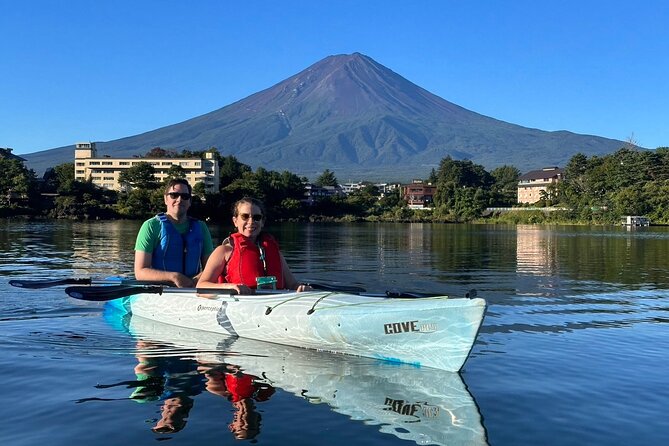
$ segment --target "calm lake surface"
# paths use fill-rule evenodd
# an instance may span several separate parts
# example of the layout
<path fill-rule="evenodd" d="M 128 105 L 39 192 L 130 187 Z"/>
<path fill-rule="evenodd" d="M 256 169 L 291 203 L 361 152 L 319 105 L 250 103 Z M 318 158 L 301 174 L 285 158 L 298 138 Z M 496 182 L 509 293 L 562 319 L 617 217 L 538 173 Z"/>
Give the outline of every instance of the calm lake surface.
<path fill-rule="evenodd" d="M 134 239 L 141 222 L 33 222 L 0 220 L 0 439 L 3 445 L 133 444 L 239 444 L 238 436 L 260 444 L 389 445 L 435 444 L 546 445 L 669 445 L 669 426 L 666 409 L 669 401 L 669 227 L 630 229 L 618 227 L 391 224 L 291 224 L 272 228 L 292 269 L 299 279 L 364 286 L 368 291 L 407 290 L 463 295 L 473 287 L 489 304 L 478 340 L 461 374 L 456 374 L 221 337 L 202 337 L 202 333 L 183 333 L 178 343 L 173 328 L 134 319 L 122 320 L 100 304 L 69 299 L 61 287 L 33 291 L 8 286 L 8 280 L 131 275 Z M 239 368 L 258 379 L 248 395 L 239 380 L 239 396 L 217 393 L 216 378 Z M 153 432 L 171 411 L 179 413 L 178 432 Z M 211 226 L 215 242 L 220 242 L 231 228 Z"/>

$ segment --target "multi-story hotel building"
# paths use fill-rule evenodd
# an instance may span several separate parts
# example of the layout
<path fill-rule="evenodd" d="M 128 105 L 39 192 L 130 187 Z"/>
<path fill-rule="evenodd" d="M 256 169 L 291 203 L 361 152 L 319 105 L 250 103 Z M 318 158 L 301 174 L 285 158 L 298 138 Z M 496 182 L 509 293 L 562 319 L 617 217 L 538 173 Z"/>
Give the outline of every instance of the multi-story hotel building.
<path fill-rule="evenodd" d="M 547 167 L 540 170 L 531 171 L 521 176 L 518 183 L 518 203 L 527 203 L 531 204 L 540 201 L 542 197 L 542 192 L 548 192 L 549 186 L 562 180 L 563 170 L 557 167 Z"/>
<path fill-rule="evenodd" d="M 185 177 L 192 186 L 203 181 L 206 191 L 214 193 L 218 192 L 220 182 L 218 161 L 214 158 L 214 154 L 210 152 L 204 152 L 204 158 L 123 158 L 97 157 L 95 143 L 87 142 L 85 143 L 77 143 L 75 147 L 75 180 L 84 181 L 91 179 L 94 184 L 105 189 L 121 190 L 122 186 L 119 182 L 119 176 L 121 172 L 142 162 L 148 163 L 153 166 L 156 171 L 155 176 L 157 181 L 163 181 L 167 178 L 168 170 L 175 165 L 181 166 L 185 172 Z"/>

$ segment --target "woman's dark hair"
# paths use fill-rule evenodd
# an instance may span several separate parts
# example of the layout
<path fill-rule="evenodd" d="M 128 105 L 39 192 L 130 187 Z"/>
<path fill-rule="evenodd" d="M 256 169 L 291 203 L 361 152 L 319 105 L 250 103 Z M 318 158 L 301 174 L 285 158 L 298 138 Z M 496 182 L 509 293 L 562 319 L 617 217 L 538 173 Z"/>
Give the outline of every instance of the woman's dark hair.
<path fill-rule="evenodd" d="M 235 202 L 232 207 L 232 213 L 233 217 L 238 217 L 238 209 L 239 205 L 247 203 L 253 205 L 257 206 L 261 211 L 264 217 L 266 215 L 266 211 L 265 206 L 262 201 L 258 200 L 258 199 L 246 196 Z"/>

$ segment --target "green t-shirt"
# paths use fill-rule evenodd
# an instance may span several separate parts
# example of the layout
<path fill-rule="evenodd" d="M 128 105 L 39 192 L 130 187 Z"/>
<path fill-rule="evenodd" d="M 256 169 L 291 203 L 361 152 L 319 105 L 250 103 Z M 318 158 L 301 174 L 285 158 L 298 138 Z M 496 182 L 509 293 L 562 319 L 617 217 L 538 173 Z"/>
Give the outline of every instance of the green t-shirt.
<path fill-rule="evenodd" d="M 140 251 L 148 253 L 152 253 L 156 246 L 160 244 L 161 223 L 158 218 L 152 217 L 144 222 L 141 227 L 136 238 L 135 251 Z M 209 256 L 213 251 L 213 244 L 210 232 L 208 228 L 204 222 L 198 221 L 202 233 L 203 247 L 203 251 L 202 255 Z M 190 222 L 188 219 L 186 222 L 179 224 L 172 223 L 180 234 L 184 234 L 189 230 Z"/>

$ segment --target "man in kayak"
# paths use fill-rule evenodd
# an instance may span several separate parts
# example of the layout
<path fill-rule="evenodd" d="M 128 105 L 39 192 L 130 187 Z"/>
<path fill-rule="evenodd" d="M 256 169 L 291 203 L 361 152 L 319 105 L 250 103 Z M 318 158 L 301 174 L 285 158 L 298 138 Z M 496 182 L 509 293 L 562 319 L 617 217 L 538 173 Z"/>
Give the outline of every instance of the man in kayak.
<path fill-rule="evenodd" d="M 272 289 L 291 289 L 299 291 L 311 290 L 310 286 L 298 283 L 279 249 L 277 241 L 269 234 L 262 232 L 265 220 L 264 205 L 257 199 L 246 197 L 234 203 L 232 220 L 237 232 L 224 240 L 222 244 L 213 251 L 198 281 L 198 287 L 235 289 L 239 294 L 252 294 L 254 289 L 263 288 L 269 285 Z"/>
<path fill-rule="evenodd" d="M 164 199 L 166 211 L 145 221 L 139 231 L 135 246 L 134 274 L 137 280 L 164 282 L 172 282 L 178 287 L 193 287 L 196 281 L 194 277 L 200 272 L 213 250 L 211 234 L 205 223 L 187 215 L 192 199 L 192 189 L 186 179 L 171 179 L 165 188 Z"/>

